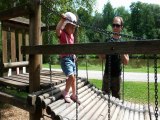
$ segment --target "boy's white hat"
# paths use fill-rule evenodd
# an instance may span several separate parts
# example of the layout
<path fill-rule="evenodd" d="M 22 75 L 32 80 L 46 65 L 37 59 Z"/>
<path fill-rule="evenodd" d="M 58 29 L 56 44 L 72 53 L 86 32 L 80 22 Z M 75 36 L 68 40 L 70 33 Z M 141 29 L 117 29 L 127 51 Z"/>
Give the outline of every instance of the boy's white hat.
<path fill-rule="evenodd" d="M 77 23 L 77 18 L 74 14 L 70 12 L 66 12 L 64 15 L 66 19 L 62 27 L 63 30 L 67 23 L 68 24 L 69 23 L 73 25 L 78 26 L 76 23 Z"/>

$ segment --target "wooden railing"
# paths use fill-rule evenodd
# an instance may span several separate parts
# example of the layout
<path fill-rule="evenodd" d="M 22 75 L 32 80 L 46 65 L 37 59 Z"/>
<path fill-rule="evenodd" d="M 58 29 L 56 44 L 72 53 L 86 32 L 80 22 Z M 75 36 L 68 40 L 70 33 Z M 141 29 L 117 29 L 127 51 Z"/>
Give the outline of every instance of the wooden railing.
<path fill-rule="evenodd" d="M 52 45 L 45 45 L 27 46 L 22 46 L 21 52 L 23 53 L 21 54 L 64 54 L 68 53 L 81 54 L 116 54 L 114 53 L 123 54 L 125 53 L 130 54 L 159 54 L 160 52 L 160 40 L 148 40 L 144 41 L 138 41 L 120 42 L 100 43 L 94 43 L 76 44 Z"/>

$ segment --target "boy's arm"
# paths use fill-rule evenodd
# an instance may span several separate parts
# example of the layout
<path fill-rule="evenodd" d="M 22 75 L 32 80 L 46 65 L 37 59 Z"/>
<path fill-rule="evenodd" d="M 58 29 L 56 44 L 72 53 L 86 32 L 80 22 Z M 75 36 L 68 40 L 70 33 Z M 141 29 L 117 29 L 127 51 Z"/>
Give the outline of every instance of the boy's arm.
<path fill-rule="evenodd" d="M 56 33 L 58 37 L 60 36 L 62 27 L 64 23 L 65 19 L 65 17 L 62 13 L 62 17 L 58 24 L 57 23 L 56 29 Z"/>

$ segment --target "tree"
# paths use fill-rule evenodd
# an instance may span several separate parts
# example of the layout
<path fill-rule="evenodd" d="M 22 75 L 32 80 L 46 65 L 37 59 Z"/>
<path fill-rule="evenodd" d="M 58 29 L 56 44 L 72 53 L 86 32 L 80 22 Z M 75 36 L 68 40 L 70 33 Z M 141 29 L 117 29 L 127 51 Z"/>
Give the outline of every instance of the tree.
<path fill-rule="evenodd" d="M 103 27 L 104 29 L 108 27 L 107 26 L 111 23 L 112 23 L 112 22 L 114 15 L 114 10 L 110 2 L 108 2 L 105 6 L 104 4 L 103 14 L 102 12 L 103 20 Z"/>
<path fill-rule="evenodd" d="M 124 22 L 124 27 L 129 30 L 131 30 L 130 25 L 131 21 L 131 17 L 130 13 L 126 10 L 125 11 L 125 7 L 121 6 L 123 7 L 117 7 L 119 8 L 115 9 L 115 13 L 114 11 L 115 16 L 121 16 L 123 18 Z"/>

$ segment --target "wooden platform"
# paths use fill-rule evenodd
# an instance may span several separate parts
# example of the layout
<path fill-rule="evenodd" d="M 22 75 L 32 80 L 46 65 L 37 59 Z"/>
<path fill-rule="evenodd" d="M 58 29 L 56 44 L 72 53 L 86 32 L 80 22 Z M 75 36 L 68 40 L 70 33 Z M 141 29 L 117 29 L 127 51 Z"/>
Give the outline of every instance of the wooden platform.
<path fill-rule="evenodd" d="M 4 86 L 7 86 L 22 90 L 23 91 L 27 91 L 28 93 L 29 87 L 29 74 L 27 73 L 24 74 L 14 75 L 7 77 L 0 77 L 0 84 Z M 51 85 L 51 83 L 52 81 L 52 85 L 56 85 L 60 83 L 65 82 L 65 78 L 66 78 L 64 74 L 62 72 L 52 71 L 52 80 L 51 82 L 50 79 L 50 72 L 47 70 L 42 70 L 41 72 L 40 79 L 40 83 L 41 89 L 47 88 L 47 87 Z"/>
<path fill-rule="evenodd" d="M 40 77 L 41 79 L 41 88 L 46 88 L 31 94 L 29 94 L 26 101 L 22 101 L 12 96 L 7 95 L 3 93 L 0 93 L 0 97 L 4 99 L 1 100 L 4 101 L 8 100 L 7 103 L 10 103 L 18 107 L 34 113 L 35 109 L 34 110 L 35 106 L 41 106 L 46 112 L 44 113 L 49 115 L 52 119 L 59 120 L 76 120 L 76 115 L 78 115 L 78 120 L 108 120 L 108 114 L 110 115 L 110 119 L 113 120 L 150 120 L 148 106 L 144 104 L 132 103 L 124 100 L 124 104 L 121 100 L 114 98 L 116 97 L 110 97 L 110 104 L 108 104 L 108 95 L 105 95 L 102 91 L 98 89 L 93 85 L 89 83 L 86 79 L 82 78 L 78 78 L 78 97 L 81 102 L 81 103 L 78 107 L 78 112 L 77 114 L 76 107 L 76 103 L 72 102 L 73 103 L 66 103 L 62 97 L 62 91 L 64 90 L 65 86 L 65 77 L 63 73 L 61 72 L 52 71 L 52 81 L 53 85 L 51 88 L 50 83 L 50 74 L 48 70 L 43 70 Z M 28 88 L 29 74 L 27 73 L 25 74 L 13 75 L 9 77 L 6 77 L 0 78 L 0 84 L 2 84 L 8 86 L 12 86 L 21 89 L 25 88 L 26 91 Z M 150 105 L 151 115 L 150 113 L 152 120 L 155 120 L 154 111 L 154 107 Z M 159 110 L 158 115 L 159 113 L 158 120 L 160 119 L 160 111 Z M 110 105 L 110 113 L 108 113 L 108 109 Z"/>
<path fill-rule="evenodd" d="M 78 120 L 108 120 L 108 110 L 109 106 L 108 101 L 108 95 L 103 94 L 101 90 L 97 89 L 96 87 L 92 85 L 85 79 L 79 78 L 78 81 L 78 97 L 81 102 L 81 103 L 78 107 L 78 113 L 76 111 L 76 103 L 72 102 L 73 103 L 66 103 L 62 97 L 61 92 L 64 88 L 65 84 L 63 83 L 58 84 L 60 85 L 55 85 L 53 89 L 49 89 L 44 92 L 38 96 L 37 100 L 37 104 L 42 106 L 45 110 L 46 108 L 46 113 L 52 117 L 52 119 L 57 120 L 77 120 L 76 115 L 78 114 Z M 149 112 L 148 110 L 148 106 L 143 104 L 133 103 L 126 101 L 124 101 L 124 103 L 120 100 L 114 97 L 110 97 L 110 119 L 113 120 L 150 120 Z M 151 120 L 155 120 L 154 111 L 154 107 L 150 105 L 151 115 Z M 160 111 L 158 112 L 159 116 L 158 120 L 160 120 Z"/>

